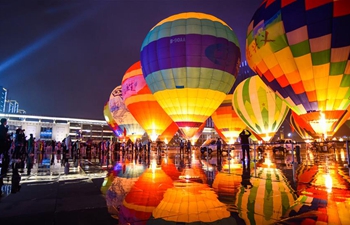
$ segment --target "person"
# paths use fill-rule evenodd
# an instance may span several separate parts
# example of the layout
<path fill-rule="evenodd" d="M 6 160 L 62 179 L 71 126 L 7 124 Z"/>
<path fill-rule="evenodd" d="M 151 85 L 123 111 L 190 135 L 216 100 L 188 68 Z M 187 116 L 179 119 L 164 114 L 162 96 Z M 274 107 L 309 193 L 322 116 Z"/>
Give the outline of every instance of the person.
<path fill-rule="evenodd" d="M 27 175 L 29 176 L 31 174 L 31 170 L 33 166 L 34 156 L 34 139 L 33 134 L 30 134 L 30 138 L 28 140 L 27 157 Z"/>
<path fill-rule="evenodd" d="M 242 151 L 243 156 L 241 160 L 244 161 L 245 159 L 245 155 L 247 152 L 247 157 L 248 161 L 250 161 L 249 146 L 249 137 L 251 136 L 251 132 L 248 130 L 243 129 L 243 131 L 239 134 L 240 138 L 240 140 Z"/>
<path fill-rule="evenodd" d="M 8 151 L 7 146 L 7 132 L 8 134 L 7 120 L 6 118 L 2 118 L 1 120 L 0 129 L 0 155 L 4 154 Z"/>
<path fill-rule="evenodd" d="M 217 144 L 217 153 L 218 155 L 221 154 L 222 146 L 221 138 L 218 138 L 217 141 L 216 146 Z"/>
<path fill-rule="evenodd" d="M 1 173 L 0 176 L 0 198 L 2 194 L 3 179 L 6 175 L 7 173 L 9 162 L 9 160 L 8 151 L 10 147 L 8 144 L 8 134 L 7 120 L 6 118 L 2 118 L 1 120 L 0 127 L 0 156 L 2 155 Z"/>
<path fill-rule="evenodd" d="M 186 153 L 190 153 L 191 147 L 191 141 L 189 140 L 188 139 L 187 144 Z"/>
<path fill-rule="evenodd" d="M 180 140 L 180 156 L 182 151 L 183 153 L 184 151 L 184 141 L 182 140 Z"/>

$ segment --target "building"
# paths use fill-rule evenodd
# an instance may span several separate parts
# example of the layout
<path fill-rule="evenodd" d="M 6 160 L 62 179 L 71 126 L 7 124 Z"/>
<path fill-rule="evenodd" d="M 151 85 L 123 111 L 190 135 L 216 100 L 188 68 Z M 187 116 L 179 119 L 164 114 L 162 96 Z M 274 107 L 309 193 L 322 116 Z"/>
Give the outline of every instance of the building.
<path fill-rule="evenodd" d="M 104 120 L 94 120 L 71 118 L 54 117 L 38 116 L 22 114 L 6 114 L 0 113 L 0 118 L 8 118 L 9 133 L 14 133 L 17 128 L 25 129 L 25 133 L 28 139 L 30 133 L 37 139 L 35 140 L 50 140 L 61 141 L 69 135 L 73 141 L 79 139 L 83 141 L 92 140 L 100 140 L 113 139 L 114 135 L 112 131 Z"/>
<path fill-rule="evenodd" d="M 0 96 L 0 113 L 5 113 L 6 111 L 5 112 L 6 108 L 7 94 L 7 89 L 1 86 L 0 87 L 0 93 L 1 91 Z"/>
<path fill-rule="evenodd" d="M 7 100 L 6 103 L 5 112 L 8 113 L 18 113 L 19 107 L 19 103 L 15 100 Z"/>

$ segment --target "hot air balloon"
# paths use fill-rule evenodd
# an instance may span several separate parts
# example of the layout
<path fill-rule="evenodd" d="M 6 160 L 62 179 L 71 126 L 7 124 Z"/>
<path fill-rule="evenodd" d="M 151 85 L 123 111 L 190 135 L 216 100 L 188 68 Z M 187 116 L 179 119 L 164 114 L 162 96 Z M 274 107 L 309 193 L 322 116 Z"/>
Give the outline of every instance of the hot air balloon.
<path fill-rule="evenodd" d="M 108 100 L 104 106 L 103 114 L 104 112 L 104 117 L 107 123 L 115 135 L 117 136 L 121 135 L 123 131 L 121 129 L 118 125 L 114 120 L 109 108 L 109 102 Z"/>
<path fill-rule="evenodd" d="M 316 134 L 312 128 L 310 124 L 309 124 L 296 114 L 297 113 L 292 112 L 290 116 L 290 124 L 292 127 L 298 134 L 302 139 L 307 140 L 312 139 Z"/>
<path fill-rule="evenodd" d="M 350 1 L 346 0 L 312 1 L 303 0 L 295 1 L 284 1 L 280 0 L 272 1 L 265 0 L 257 10 L 248 26 L 246 44 L 246 56 L 249 66 L 260 75 L 263 81 L 274 91 L 288 103 L 291 108 L 295 112 L 311 125 L 314 131 L 325 138 L 333 135 L 349 116 L 350 92 L 350 65 L 349 61 L 350 41 L 350 32 L 343 32 L 350 22 Z"/>
<path fill-rule="evenodd" d="M 240 60 L 240 50 L 237 38 L 231 28 L 223 21 L 211 15 L 202 13 L 189 12 L 173 15 L 163 20 L 153 27 L 144 39 L 141 49 L 141 62 L 143 74 L 148 85 L 156 100 L 165 111 L 185 134 L 187 139 L 191 138 L 200 126 L 214 111 L 218 107 L 232 87 L 237 73 Z"/>
<path fill-rule="evenodd" d="M 228 94 L 225 99 L 221 104 L 215 111 L 211 116 L 212 119 L 215 125 L 215 128 L 226 143 L 234 144 L 234 143 L 239 136 L 239 133 L 243 131 L 242 130 L 247 128 L 247 126 L 236 113 L 233 108 L 232 103 L 232 94 Z"/>
<path fill-rule="evenodd" d="M 265 140 L 263 141 L 268 141 L 272 138 L 283 122 L 288 113 L 289 109 L 286 103 L 264 84 L 257 74 L 254 76 L 246 79 L 239 84 L 234 91 L 232 102 L 234 109 L 240 118 L 245 122 L 247 126 Z"/>
<path fill-rule="evenodd" d="M 129 68 L 126 72 L 123 78 L 122 83 L 122 93 L 125 104 L 128 109 L 137 121 L 143 128 L 149 136 L 155 135 L 154 139 L 163 134 L 167 130 L 164 138 L 170 138 L 177 132 L 178 128 L 176 124 L 172 120 L 161 107 L 155 99 L 147 85 L 142 73 L 140 61 L 138 61 Z"/>
<path fill-rule="evenodd" d="M 123 100 L 122 97 L 122 88 L 121 86 L 117 86 L 112 92 L 110 96 L 109 103 L 110 112 L 111 112 L 114 120 L 119 126 L 126 134 L 123 134 L 129 137 L 134 141 L 138 138 L 141 138 L 142 136 L 145 132 L 143 129 L 137 122 L 125 105 Z"/>

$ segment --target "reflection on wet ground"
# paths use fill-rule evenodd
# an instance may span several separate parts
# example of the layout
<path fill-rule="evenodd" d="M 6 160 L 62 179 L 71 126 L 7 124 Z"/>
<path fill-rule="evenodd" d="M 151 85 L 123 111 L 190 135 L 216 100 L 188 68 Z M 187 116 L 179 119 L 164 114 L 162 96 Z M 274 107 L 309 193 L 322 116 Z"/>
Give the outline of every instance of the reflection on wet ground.
<path fill-rule="evenodd" d="M 193 150 L 188 154 L 179 154 L 177 150 L 168 150 L 159 155 L 155 152 L 136 154 L 120 154 L 117 162 L 107 176 L 101 189 L 105 195 L 108 208 L 111 215 L 119 220 L 119 224 L 202 224 L 339 224 L 350 224 L 350 194 L 349 173 L 346 150 L 342 148 L 335 148 L 330 151 L 324 152 L 301 148 L 300 157 L 290 152 L 276 152 L 266 149 L 260 152 L 251 150 L 251 159 L 256 159 L 249 162 L 241 160 L 241 150 L 234 150 L 229 153 L 218 155 L 215 151 L 209 156 L 201 154 L 199 150 Z"/>

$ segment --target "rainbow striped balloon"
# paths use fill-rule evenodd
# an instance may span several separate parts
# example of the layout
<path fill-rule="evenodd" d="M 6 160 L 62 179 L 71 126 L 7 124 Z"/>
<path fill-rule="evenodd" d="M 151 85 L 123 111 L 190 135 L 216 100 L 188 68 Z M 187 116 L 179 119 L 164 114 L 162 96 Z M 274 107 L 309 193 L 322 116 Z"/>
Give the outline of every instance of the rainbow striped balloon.
<path fill-rule="evenodd" d="M 177 14 L 164 19 L 151 29 L 144 40 L 141 49 L 141 61 L 142 69 L 146 82 L 160 105 L 186 135 L 190 139 L 203 122 L 211 115 L 224 99 L 226 95 L 232 87 L 237 74 L 241 56 L 240 50 L 237 38 L 231 28 L 223 21 L 211 15 L 202 13 L 191 12 Z"/>
<path fill-rule="evenodd" d="M 255 72 L 259 74 L 264 82 L 281 97 L 286 100 L 292 110 L 299 115 L 312 126 L 316 133 L 332 136 L 349 116 L 350 94 L 350 65 L 349 61 L 350 45 L 350 33 L 346 30 L 350 23 L 350 0 L 326 0 L 322 1 L 302 0 L 295 1 L 273 0 L 264 0 L 255 13 L 248 27 L 246 42 L 246 57 L 249 65 Z M 325 117 L 325 127 L 320 127 L 318 121 Z"/>

